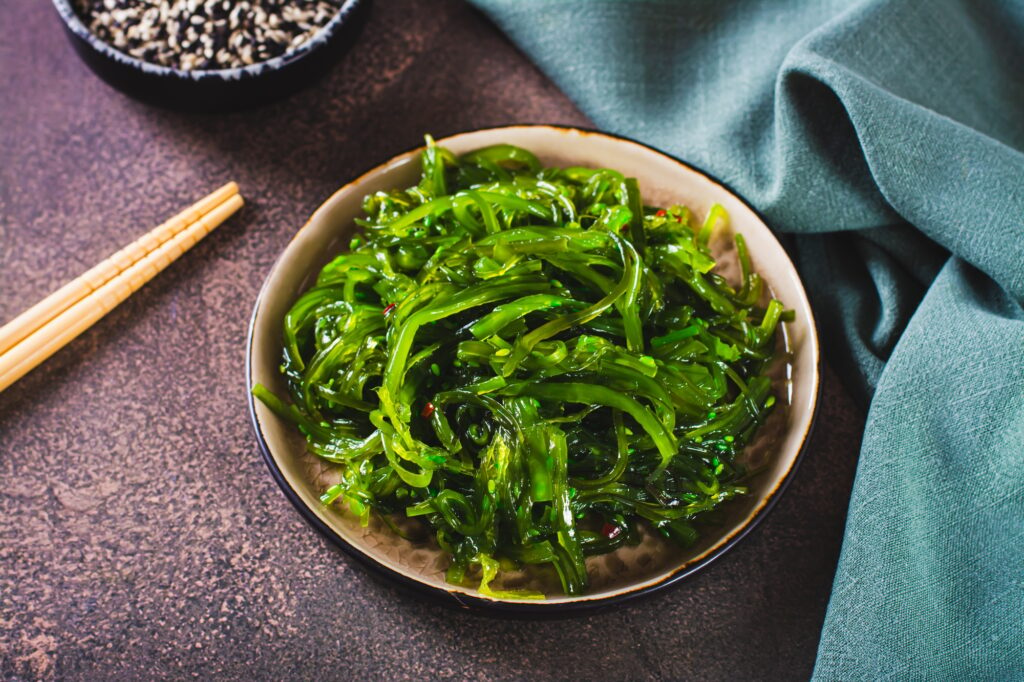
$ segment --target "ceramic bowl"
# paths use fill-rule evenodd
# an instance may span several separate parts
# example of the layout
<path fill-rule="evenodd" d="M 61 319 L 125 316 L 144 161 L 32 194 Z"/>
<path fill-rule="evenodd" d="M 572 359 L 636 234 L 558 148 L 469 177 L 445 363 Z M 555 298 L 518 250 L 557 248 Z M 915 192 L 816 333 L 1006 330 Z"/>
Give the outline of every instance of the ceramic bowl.
<path fill-rule="evenodd" d="M 120 51 L 91 32 L 74 9 L 72 0 L 52 0 L 74 49 L 87 65 L 107 83 L 140 100 L 173 109 L 191 111 L 223 111 L 236 110 L 265 103 L 292 93 L 314 81 L 348 50 L 364 22 L 370 0 L 345 0 L 337 14 L 311 38 L 294 50 L 275 58 L 238 68 L 187 71 L 149 63 Z"/>
<path fill-rule="evenodd" d="M 624 547 L 611 554 L 586 560 L 591 587 L 587 595 L 568 597 L 555 590 L 546 600 L 491 599 L 470 588 L 445 583 L 446 558 L 436 547 L 404 541 L 384 527 L 372 524 L 365 529 L 346 511 L 320 504 L 318 496 L 337 476 L 332 468 L 306 452 L 302 436 L 249 395 L 250 410 L 257 439 L 273 476 L 294 505 L 311 524 L 350 555 L 397 582 L 452 604 L 523 614 L 566 614 L 608 605 L 658 590 L 697 572 L 727 551 L 765 517 L 789 482 L 809 438 L 819 393 L 819 349 L 814 320 L 803 286 L 787 254 L 756 211 L 724 185 L 686 163 L 638 142 L 598 132 L 550 126 L 513 126 L 457 134 L 438 142 L 457 154 L 488 145 L 506 142 L 532 150 L 546 165 L 578 165 L 613 168 L 638 179 L 646 204 L 686 204 L 701 218 L 716 201 L 728 210 L 733 231 L 744 234 L 756 269 L 779 299 L 795 312 L 795 319 L 784 326 L 784 340 L 792 359 L 776 381 L 776 394 L 785 407 L 773 413 L 771 448 L 761 454 L 766 466 L 750 483 L 750 494 L 728 504 L 717 526 L 704 528 L 699 543 L 684 551 L 650 533 L 638 547 Z M 365 194 L 415 184 L 419 173 L 419 149 L 393 158 L 347 184 L 320 206 L 279 257 L 259 294 L 251 324 L 247 362 L 248 388 L 258 382 L 285 396 L 286 390 L 278 371 L 282 351 L 281 330 L 283 316 L 321 267 L 348 242 Z M 513 576 L 511 586 L 539 587 L 527 576 Z"/>

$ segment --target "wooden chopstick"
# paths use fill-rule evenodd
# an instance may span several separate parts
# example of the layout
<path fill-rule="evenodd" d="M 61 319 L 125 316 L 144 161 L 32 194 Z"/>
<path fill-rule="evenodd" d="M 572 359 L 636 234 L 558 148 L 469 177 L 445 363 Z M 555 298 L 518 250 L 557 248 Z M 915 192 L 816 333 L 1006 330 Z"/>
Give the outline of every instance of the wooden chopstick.
<path fill-rule="evenodd" d="M 0 329 L 0 356 L 9 349 L 75 303 L 81 300 L 210 211 L 238 192 L 237 183 L 230 182 L 125 247 L 45 298 Z"/>
<path fill-rule="evenodd" d="M 113 264 L 120 269 L 117 273 L 44 323 L 0 355 L 0 392 L 5 389 L 90 327 L 238 210 L 244 203 L 233 182 L 200 202 L 196 206 L 204 205 L 209 209 L 172 236 L 141 255 L 135 262 L 122 268 L 120 260 Z M 183 215 L 191 215 L 192 208 L 157 228 L 148 237 Z M 106 263 L 133 248 L 144 240 L 140 240 L 111 257 Z M 223 201 L 211 207 L 208 202 L 218 195 Z"/>

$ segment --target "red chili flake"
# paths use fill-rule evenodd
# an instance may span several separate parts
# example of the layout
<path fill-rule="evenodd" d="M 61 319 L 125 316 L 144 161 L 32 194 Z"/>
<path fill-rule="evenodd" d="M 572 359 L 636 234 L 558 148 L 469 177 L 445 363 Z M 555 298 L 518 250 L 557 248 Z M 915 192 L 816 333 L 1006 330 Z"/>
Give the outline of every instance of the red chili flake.
<path fill-rule="evenodd" d="M 621 527 L 610 523 L 605 523 L 601 529 L 601 533 L 609 539 L 614 539 L 620 535 L 622 531 Z"/>
<path fill-rule="evenodd" d="M 630 225 L 627 223 L 628 224 L 624 225 L 620 228 L 620 232 L 624 233 L 628 231 L 630 229 Z"/>
<path fill-rule="evenodd" d="M 382 314 L 386 317 L 390 312 L 396 308 L 396 304 L 392 303 L 390 303 L 383 309 Z"/>
<path fill-rule="evenodd" d="M 664 209 L 660 209 L 654 214 L 658 217 L 663 217 L 667 215 L 667 213 Z"/>
<path fill-rule="evenodd" d="M 435 411 L 435 407 L 432 402 L 427 402 L 422 411 L 420 415 L 424 418 L 430 418 Z"/>

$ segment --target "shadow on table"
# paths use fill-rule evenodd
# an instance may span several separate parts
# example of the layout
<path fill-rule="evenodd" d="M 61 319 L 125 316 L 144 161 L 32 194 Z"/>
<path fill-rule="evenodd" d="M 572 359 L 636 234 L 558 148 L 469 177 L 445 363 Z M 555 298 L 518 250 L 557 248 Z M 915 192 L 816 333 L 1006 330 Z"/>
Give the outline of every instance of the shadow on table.
<path fill-rule="evenodd" d="M 587 120 L 481 16 L 453 2 L 438 2 L 431 13 L 419 12 L 408 2 L 374 3 L 368 24 L 349 54 L 319 82 L 287 99 L 245 112 L 197 115 L 161 110 L 125 100 L 126 114 L 142 118 L 153 134 L 181 147 L 194 146 L 196 156 L 217 160 L 254 200 L 281 192 L 298 194 L 309 212 L 325 197 L 351 178 L 401 152 L 421 144 L 426 133 L 439 137 L 460 131 L 518 122 L 556 122 L 587 125 Z M 419 23 L 413 26 L 404 24 L 408 19 Z"/>

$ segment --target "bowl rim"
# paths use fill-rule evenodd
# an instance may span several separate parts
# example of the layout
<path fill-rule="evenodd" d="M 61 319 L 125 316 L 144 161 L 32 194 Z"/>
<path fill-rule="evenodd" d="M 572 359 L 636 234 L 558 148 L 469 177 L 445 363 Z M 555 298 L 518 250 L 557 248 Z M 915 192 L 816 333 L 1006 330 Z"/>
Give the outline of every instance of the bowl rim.
<path fill-rule="evenodd" d="M 791 465 L 751 518 L 719 546 L 698 559 L 684 564 L 660 579 L 606 596 L 589 598 L 585 595 L 572 601 L 560 602 L 508 601 L 443 589 L 407 576 L 377 561 L 348 542 L 308 507 L 286 478 L 265 437 L 256 410 L 256 400 L 253 394 L 253 343 L 258 315 L 261 310 L 269 281 L 284 256 L 287 245 L 272 264 L 257 296 L 247 334 L 245 365 L 248 411 L 260 452 L 278 486 L 303 518 L 334 545 L 369 569 L 373 575 L 384 578 L 407 591 L 446 606 L 473 610 L 488 615 L 527 618 L 556 618 L 591 613 L 659 592 L 696 574 L 725 554 L 757 528 L 773 509 L 794 478 L 805 455 L 816 424 L 822 394 L 822 361 L 818 325 L 798 271 L 783 246 L 782 251 L 807 302 L 808 335 L 813 353 L 814 385 L 811 392 L 813 397 L 809 418 Z M 448 139 L 482 131 L 497 131 L 521 128 L 548 128 L 564 133 L 601 136 L 638 145 L 702 175 L 746 205 L 770 231 L 773 238 L 778 239 L 763 214 L 725 182 L 696 166 L 662 150 L 625 135 L 580 126 L 540 123 L 526 123 L 501 126 L 476 128 L 452 133 L 437 141 L 441 145 Z M 422 145 L 397 154 L 357 175 L 320 204 L 289 242 L 309 226 L 315 216 L 337 195 L 371 174 L 423 149 Z"/>
<path fill-rule="evenodd" d="M 51 0 L 66 27 L 74 36 L 87 44 L 95 51 L 109 59 L 155 77 L 166 77 L 189 81 L 200 81 L 210 79 L 233 81 L 277 71 L 300 60 L 328 44 L 342 25 L 359 6 L 369 0 L 344 0 L 341 6 L 331 19 L 297 48 L 276 57 L 244 66 L 218 69 L 203 69 L 185 70 L 148 62 L 120 50 L 97 36 L 85 25 L 73 5 L 74 0 Z"/>

